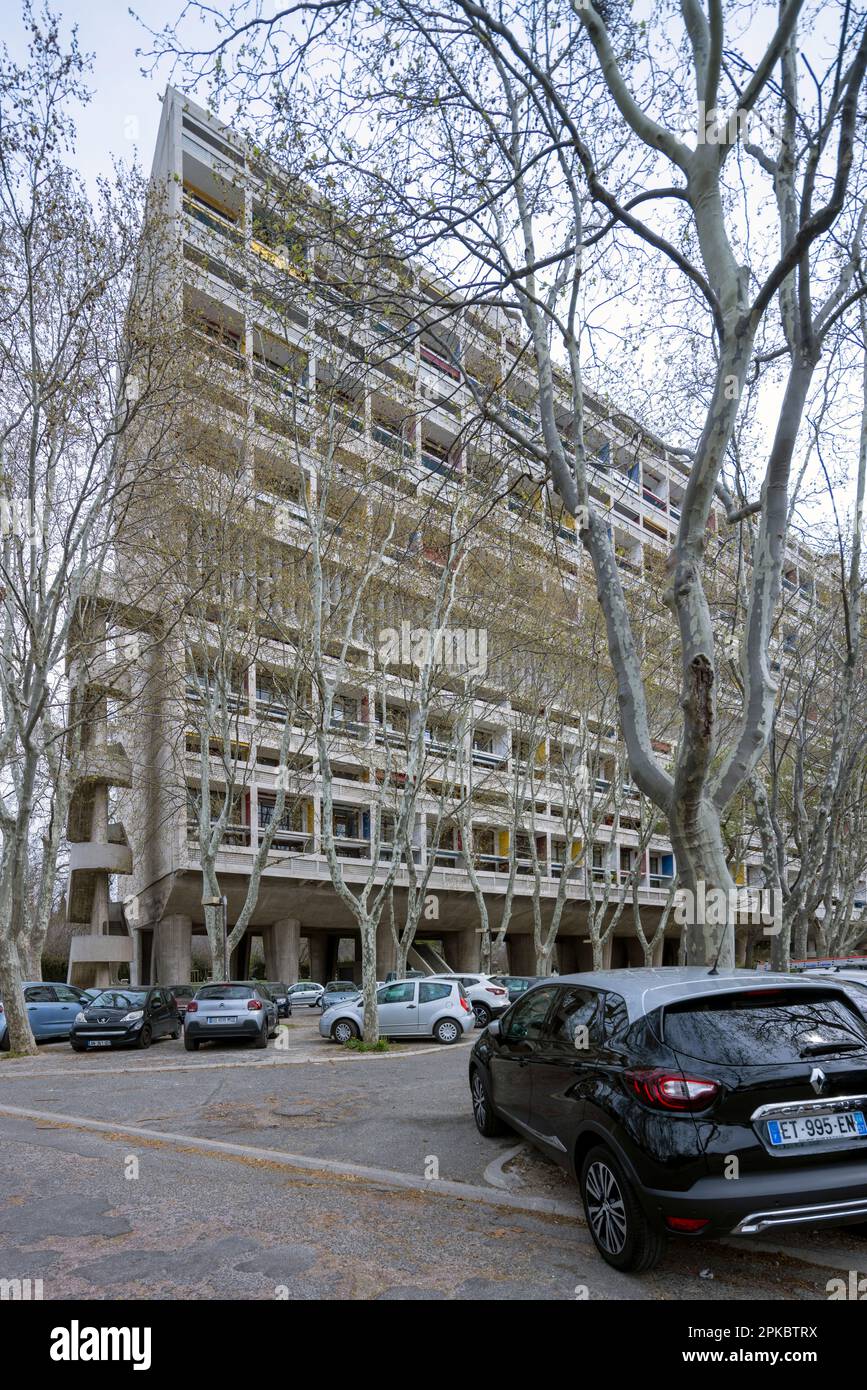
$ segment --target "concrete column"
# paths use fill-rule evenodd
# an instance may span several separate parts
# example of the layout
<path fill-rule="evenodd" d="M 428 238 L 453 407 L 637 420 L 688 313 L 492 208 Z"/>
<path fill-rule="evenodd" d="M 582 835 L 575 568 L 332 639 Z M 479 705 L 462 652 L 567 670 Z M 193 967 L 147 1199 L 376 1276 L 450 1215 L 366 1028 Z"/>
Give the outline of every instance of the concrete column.
<path fill-rule="evenodd" d="M 509 957 L 509 972 L 518 975 L 534 975 L 536 971 L 535 955 L 532 935 L 528 934 L 520 935 L 508 933 L 506 939 Z"/>
<path fill-rule="evenodd" d="M 154 946 L 153 979 L 155 983 L 166 985 L 186 983 L 190 980 L 192 928 L 191 917 L 176 915 L 163 918 L 156 926 L 154 932 Z"/>
<path fill-rule="evenodd" d="M 323 931 L 310 931 L 308 935 L 310 964 L 310 980 L 323 984 L 327 982 L 327 934 Z"/>
<path fill-rule="evenodd" d="M 457 932 L 443 933 L 443 946 L 446 957 L 451 969 L 457 972 L 476 973 L 480 968 L 481 946 L 481 935 L 471 928 Z"/>
<path fill-rule="evenodd" d="M 565 937 L 561 935 L 557 937 L 556 945 L 558 964 L 558 970 L 561 975 L 579 973 L 578 954 L 579 941 L 577 937 Z"/>
<path fill-rule="evenodd" d="M 289 984 L 296 982 L 298 978 L 300 943 L 300 923 L 298 919 L 286 918 L 277 921 L 262 931 L 263 944 L 265 955 L 267 978 Z"/>
<path fill-rule="evenodd" d="M 397 954 L 389 922 L 381 918 L 377 928 L 376 943 L 376 978 L 383 981 L 388 973 L 396 969 Z"/>

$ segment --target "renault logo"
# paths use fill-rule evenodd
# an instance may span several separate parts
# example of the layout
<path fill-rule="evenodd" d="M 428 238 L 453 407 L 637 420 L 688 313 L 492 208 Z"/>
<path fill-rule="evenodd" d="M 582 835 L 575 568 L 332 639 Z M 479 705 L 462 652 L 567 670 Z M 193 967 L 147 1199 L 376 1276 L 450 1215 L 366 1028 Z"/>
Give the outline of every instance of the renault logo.
<path fill-rule="evenodd" d="M 817 1095 L 821 1095 L 825 1090 L 827 1086 L 827 1076 L 821 1068 L 816 1067 L 811 1071 L 810 1083 L 814 1091 Z"/>

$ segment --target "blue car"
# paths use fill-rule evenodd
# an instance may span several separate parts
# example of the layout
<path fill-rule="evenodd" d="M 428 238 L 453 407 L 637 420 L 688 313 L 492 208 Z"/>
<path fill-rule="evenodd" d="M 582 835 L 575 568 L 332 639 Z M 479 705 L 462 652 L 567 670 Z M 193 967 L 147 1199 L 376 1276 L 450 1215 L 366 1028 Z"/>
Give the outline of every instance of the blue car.
<path fill-rule="evenodd" d="M 68 1040 L 75 1017 L 89 1001 L 85 991 L 61 982 L 24 982 L 22 986 L 32 1032 L 37 1042 Z M 0 1003 L 0 1050 L 10 1050 L 6 1015 Z"/>
<path fill-rule="evenodd" d="M 326 984 L 319 1000 L 319 1008 L 322 1013 L 337 1004 L 342 1004 L 354 1001 L 360 996 L 361 991 L 352 981 L 331 981 Z"/>

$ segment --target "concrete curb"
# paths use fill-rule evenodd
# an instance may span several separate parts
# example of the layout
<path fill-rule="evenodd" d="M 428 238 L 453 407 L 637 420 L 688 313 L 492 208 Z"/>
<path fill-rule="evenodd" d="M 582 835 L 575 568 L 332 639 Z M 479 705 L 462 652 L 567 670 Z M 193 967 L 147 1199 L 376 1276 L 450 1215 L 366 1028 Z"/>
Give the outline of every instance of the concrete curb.
<path fill-rule="evenodd" d="M 383 1053 L 346 1051 L 329 1043 L 335 1054 L 328 1056 L 309 1055 L 294 1057 L 275 1048 L 268 1057 L 244 1061 L 184 1062 L 151 1064 L 143 1062 L 137 1066 L 117 1066 L 100 1068 L 94 1075 L 130 1075 L 182 1071 L 186 1072 L 218 1069 L 272 1067 L 284 1065 L 356 1065 L 369 1061 L 381 1063 L 404 1058 L 442 1054 L 453 1050 L 434 1043 L 426 1047 Z M 13 1063 L 0 1064 L 0 1082 L 15 1079 L 38 1079 L 50 1077 L 68 1077 L 76 1063 L 70 1061 L 68 1069 L 11 1070 Z"/>
<path fill-rule="evenodd" d="M 494 1187 L 507 1192 L 513 1192 L 517 1190 L 515 1185 L 503 1171 L 506 1165 L 520 1154 L 527 1151 L 528 1147 L 523 1141 L 502 1153 L 487 1166 L 483 1174 L 484 1181 Z"/>
<path fill-rule="evenodd" d="M 289 1169 L 366 1181 L 376 1186 L 422 1193 L 504 1209 L 558 1217 L 583 1223 L 580 1204 L 539 1197 L 510 1194 L 453 1180 L 420 1178 L 413 1174 L 287 1153 L 283 1151 L 249 1146 L 91 1119 L 0 1104 L 0 1115 L 104 1134 L 128 1136 L 196 1150 L 204 1153 L 262 1161 Z"/>

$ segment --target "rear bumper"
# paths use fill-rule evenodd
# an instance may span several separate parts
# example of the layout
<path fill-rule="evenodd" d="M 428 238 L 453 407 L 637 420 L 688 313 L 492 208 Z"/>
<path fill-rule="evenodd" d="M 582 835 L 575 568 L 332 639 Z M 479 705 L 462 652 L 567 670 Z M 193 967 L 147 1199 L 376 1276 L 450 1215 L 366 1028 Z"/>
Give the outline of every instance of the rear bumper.
<path fill-rule="evenodd" d="M 728 1179 L 717 1177 L 701 1179 L 685 1192 L 643 1191 L 648 1214 L 664 1227 L 666 1216 L 708 1220 L 705 1234 L 728 1234 L 749 1235 L 773 1228 L 867 1222 L 867 1160 L 850 1163 L 819 1164 L 814 1167 L 783 1172 L 778 1169 Z"/>
<path fill-rule="evenodd" d="M 255 1017 L 241 1019 L 233 1024 L 219 1024 L 209 1025 L 203 1022 L 189 1018 L 185 1021 L 184 1029 L 185 1035 L 197 1040 L 215 1039 L 221 1037 L 257 1037 L 264 1028 L 267 1032 L 267 1023 L 258 1024 Z"/>

